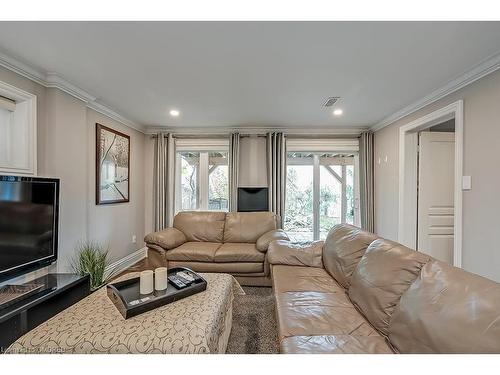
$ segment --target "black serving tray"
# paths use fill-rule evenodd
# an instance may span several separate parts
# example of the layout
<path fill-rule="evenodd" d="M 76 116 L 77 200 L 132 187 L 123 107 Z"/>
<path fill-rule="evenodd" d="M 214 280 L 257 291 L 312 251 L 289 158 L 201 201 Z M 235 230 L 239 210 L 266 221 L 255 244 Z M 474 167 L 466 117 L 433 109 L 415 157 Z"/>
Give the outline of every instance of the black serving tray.
<path fill-rule="evenodd" d="M 180 290 L 176 289 L 169 280 L 167 290 L 159 291 L 155 291 L 148 295 L 144 295 L 140 294 L 140 278 L 138 277 L 107 285 L 107 294 L 110 299 L 124 318 L 127 319 L 140 314 L 187 297 L 206 290 L 207 284 L 206 280 L 188 268 L 181 267 L 177 267 L 168 270 L 168 276 L 174 275 L 182 271 L 187 271 L 197 275 L 201 278 L 194 282 L 189 286 Z M 148 298 L 142 302 L 137 302 L 137 300 Z M 134 300 L 135 304 L 131 304 Z"/>

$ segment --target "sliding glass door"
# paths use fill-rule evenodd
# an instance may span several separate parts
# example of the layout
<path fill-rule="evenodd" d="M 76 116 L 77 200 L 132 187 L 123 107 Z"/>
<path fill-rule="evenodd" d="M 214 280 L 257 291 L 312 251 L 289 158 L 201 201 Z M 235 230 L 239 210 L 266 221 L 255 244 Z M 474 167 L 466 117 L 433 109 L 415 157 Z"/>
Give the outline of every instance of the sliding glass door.
<path fill-rule="evenodd" d="M 355 155 L 350 154 L 304 152 L 289 152 L 287 158 L 286 209 L 284 226 L 286 231 L 294 242 L 306 242 L 325 238 L 330 229 L 335 225 L 341 223 L 356 224 L 359 216 L 355 185 L 356 178 Z"/>
<path fill-rule="evenodd" d="M 300 242 L 314 241 L 314 226 L 313 187 L 314 189 L 313 181 L 314 169 L 313 165 L 314 159 L 313 155 L 309 153 L 289 153 L 287 161 L 286 201 L 285 208 L 284 227 L 293 241 Z"/>

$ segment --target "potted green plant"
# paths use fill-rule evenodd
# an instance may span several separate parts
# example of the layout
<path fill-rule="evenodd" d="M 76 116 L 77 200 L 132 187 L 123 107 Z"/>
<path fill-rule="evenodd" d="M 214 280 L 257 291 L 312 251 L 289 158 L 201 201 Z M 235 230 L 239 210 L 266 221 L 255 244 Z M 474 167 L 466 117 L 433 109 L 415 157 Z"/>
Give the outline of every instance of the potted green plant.
<path fill-rule="evenodd" d="M 103 248 L 98 242 L 92 241 L 86 241 L 78 244 L 76 248 L 76 254 L 74 259 L 72 262 L 72 267 L 74 272 L 82 276 L 89 275 L 90 277 L 90 287 L 93 292 L 98 289 L 106 283 L 109 276 L 105 276 L 105 270 L 109 263 L 108 258 L 108 250 Z"/>

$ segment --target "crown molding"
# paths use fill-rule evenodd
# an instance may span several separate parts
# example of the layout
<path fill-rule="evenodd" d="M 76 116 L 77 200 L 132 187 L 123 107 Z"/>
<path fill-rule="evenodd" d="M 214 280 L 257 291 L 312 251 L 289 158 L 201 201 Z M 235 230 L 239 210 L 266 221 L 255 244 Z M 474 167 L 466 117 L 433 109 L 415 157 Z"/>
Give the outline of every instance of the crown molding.
<path fill-rule="evenodd" d="M 187 135 L 197 135 L 201 134 L 208 135 L 225 135 L 230 133 L 237 132 L 246 135 L 261 135 L 270 132 L 282 132 L 286 134 L 293 135 L 316 136 L 320 135 L 331 136 L 335 135 L 350 136 L 358 136 L 361 132 L 369 130 L 368 126 L 360 127 L 341 128 L 323 127 L 312 127 L 306 126 L 300 127 L 233 127 L 229 126 L 219 127 L 212 127 L 208 126 L 204 127 L 179 127 L 157 126 L 148 126 L 145 130 L 145 134 L 169 133 Z"/>
<path fill-rule="evenodd" d="M 50 88 L 56 88 L 69 94 L 82 101 L 86 103 L 96 102 L 97 98 L 86 91 L 72 84 L 60 76 L 56 73 L 52 72 L 48 72 L 46 75 L 45 82 L 44 86 Z"/>
<path fill-rule="evenodd" d="M 84 102 L 86 106 L 126 126 L 143 133 L 145 132 L 144 127 L 136 123 L 115 111 L 109 107 L 99 102 L 97 97 L 66 80 L 55 72 L 42 72 L 29 65 L 19 61 L 9 56 L 4 53 L 0 52 L 0 66 L 29 79 L 47 88 L 56 88 Z"/>
<path fill-rule="evenodd" d="M 456 78 L 450 81 L 442 87 L 432 92 L 428 95 L 417 101 L 388 116 L 370 128 L 373 131 L 377 131 L 420 109 L 437 101 L 447 96 L 497 70 L 500 68 L 500 52 L 498 52 L 474 66 L 474 67 Z"/>
<path fill-rule="evenodd" d="M 87 103 L 87 107 L 108 117 L 122 124 L 138 131 L 144 134 L 146 134 L 144 127 L 140 126 L 140 125 L 124 117 L 118 113 L 106 106 L 97 102 L 98 101 L 95 101 Z"/>

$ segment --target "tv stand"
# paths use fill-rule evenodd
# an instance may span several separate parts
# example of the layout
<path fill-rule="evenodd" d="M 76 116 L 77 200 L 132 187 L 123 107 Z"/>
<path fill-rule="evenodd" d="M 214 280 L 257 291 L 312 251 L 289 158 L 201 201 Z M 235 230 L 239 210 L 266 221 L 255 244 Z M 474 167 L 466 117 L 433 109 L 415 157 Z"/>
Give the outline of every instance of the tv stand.
<path fill-rule="evenodd" d="M 90 285 L 88 276 L 81 276 L 74 274 L 48 274 L 29 282 L 33 284 L 42 284 L 45 286 L 38 292 L 4 307 L 0 307 L 0 353 L 3 353 L 15 340 L 53 316 L 84 298 L 90 294 Z"/>

